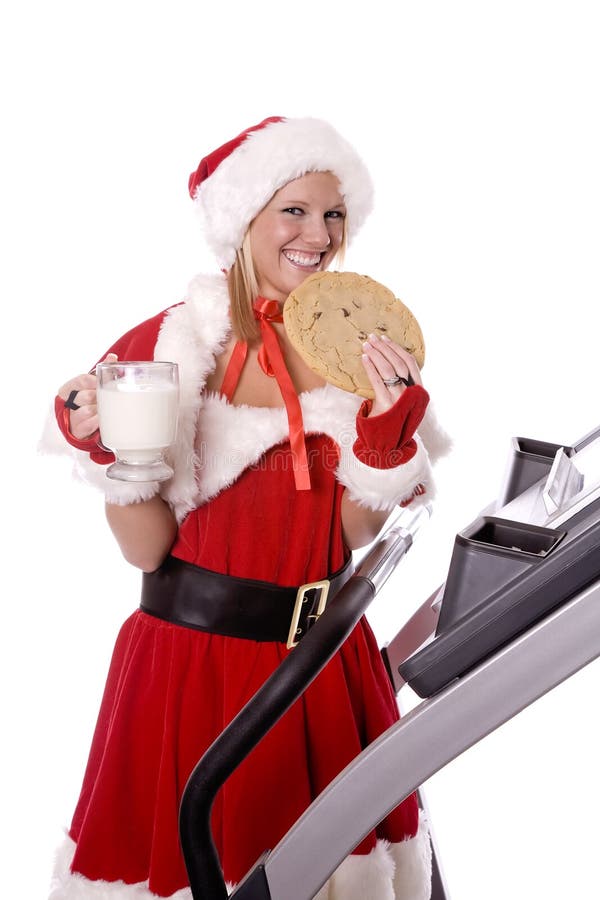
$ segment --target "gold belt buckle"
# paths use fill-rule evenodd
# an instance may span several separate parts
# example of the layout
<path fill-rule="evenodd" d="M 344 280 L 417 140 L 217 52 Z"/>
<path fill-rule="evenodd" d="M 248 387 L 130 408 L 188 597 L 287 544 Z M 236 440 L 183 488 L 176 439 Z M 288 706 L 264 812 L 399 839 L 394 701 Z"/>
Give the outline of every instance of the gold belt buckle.
<path fill-rule="evenodd" d="M 303 603 L 307 601 L 305 596 L 308 591 L 314 589 L 320 589 L 320 594 L 316 613 L 309 615 L 307 619 L 313 619 L 316 621 L 322 614 L 326 606 L 330 583 L 328 579 L 318 581 L 302 585 L 298 588 L 287 641 L 286 648 L 291 649 L 299 643 L 298 635 L 301 630 L 298 626 Z"/>

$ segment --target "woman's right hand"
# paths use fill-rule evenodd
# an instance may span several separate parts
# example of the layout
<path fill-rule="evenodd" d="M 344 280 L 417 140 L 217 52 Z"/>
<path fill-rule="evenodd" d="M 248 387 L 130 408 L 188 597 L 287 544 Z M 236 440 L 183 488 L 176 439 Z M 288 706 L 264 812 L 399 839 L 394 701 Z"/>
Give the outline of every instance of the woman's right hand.
<path fill-rule="evenodd" d="M 70 409 L 69 430 L 77 440 L 85 440 L 93 435 L 97 431 L 99 426 L 97 408 L 96 384 L 97 380 L 95 374 L 88 373 L 75 376 L 58 389 L 58 394 L 65 402 L 73 391 L 77 392 L 73 402 L 80 408 Z M 111 363 L 117 361 L 118 357 L 114 354 L 108 354 L 103 361 Z"/>

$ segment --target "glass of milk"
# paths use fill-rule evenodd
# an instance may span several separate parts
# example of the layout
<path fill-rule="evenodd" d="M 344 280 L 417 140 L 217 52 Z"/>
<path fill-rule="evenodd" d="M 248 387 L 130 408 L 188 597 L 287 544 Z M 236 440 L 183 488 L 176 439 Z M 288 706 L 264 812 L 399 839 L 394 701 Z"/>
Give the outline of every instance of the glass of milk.
<path fill-rule="evenodd" d="M 107 477 L 118 480 L 132 482 L 165 481 L 173 475 L 173 470 L 164 460 L 164 452 L 175 442 L 178 406 L 178 368 L 175 363 L 158 361 L 127 361 L 125 362 L 101 363 L 96 366 L 97 384 L 97 400 L 101 443 L 115 453 L 116 461 L 107 470 Z"/>

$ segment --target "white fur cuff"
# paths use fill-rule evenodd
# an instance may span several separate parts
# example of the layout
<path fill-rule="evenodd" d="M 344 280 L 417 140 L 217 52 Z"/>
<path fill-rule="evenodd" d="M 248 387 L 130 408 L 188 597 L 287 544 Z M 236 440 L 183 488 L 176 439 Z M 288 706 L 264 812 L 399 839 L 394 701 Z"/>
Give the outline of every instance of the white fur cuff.
<path fill-rule="evenodd" d="M 416 486 L 422 483 L 427 493 L 422 497 L 416 496 L 413 502 L 417 505 L 431 501 L 433 497 L 433 483 L 431 469 L 427 452 L 419 437 L 415 436 L 418 451 L 413 458 L 406 463 L 390 469 L 379 469 L 367 466 L 354 455 L 351 446 L 340 446 L 340 460 L 337 472 L 337 478 L 347 489 L 352 500 L 375 511 L 392 511 L 397 505 L 412 500 Z"/>
<path fill-rule="evenodd" d="M 70 446 L 66 441 L 59 428 L 52 408 L 47 417 L 42 437 L 38 445 L 38 450 L 42 453 L 56 455 L 69 456 L 73 462 L 73 473 L 76 478 L 102 491 L 107 502 L 121 506 L 148 500 L 159 491 L 159 482 L 129 483 L 109 479 L 106 474 L 107 466 L 98 464 L 92 461 L 88 453 Z"/>
<path fill-rule="evenodd" d="M 124 506 L 149 500 L 159 492 L 159 482 L 143 482 L 135 483 L 119 481 L 108 478 L 106 473 L 108 466 L 100 465 L 92 461 L 85 451 L 74 450 L 75 461 L 74 470 L 75 475 L 86 483 L 102 491 L 106 502 L 115 505 Z"/>
<path fill-rule="evenodd" d="M 106 503 L 124 506 L 149 500 L 159 492 L 159 482 L 142 482 L 136 483 L 113 480 L 107 477 L 107 466 L 94 463 L 86 452 L 74 450 L 75 459 L 74 464 L 74 473 L 79 479 L 103 492 Z"/>

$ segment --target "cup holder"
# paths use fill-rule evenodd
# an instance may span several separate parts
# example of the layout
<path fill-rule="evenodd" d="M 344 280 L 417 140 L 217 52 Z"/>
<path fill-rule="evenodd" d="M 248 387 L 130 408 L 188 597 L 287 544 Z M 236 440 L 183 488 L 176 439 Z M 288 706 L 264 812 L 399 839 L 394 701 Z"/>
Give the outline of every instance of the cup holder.
<path fill-rule="evenodd" d="M 538 564 L 555 548 L 565 535 L 562 531 L 491 517 L 481 517 L 467 529 L 456 536 L 438 623 L 437 634 L 441 633 L 487 600 L 490 595 Z"/>
<path fill-rule="evenodd" d="M 528 554 L 536 556 L 545 556 L 555 547 L 562 537 L 564 533 L 540 527 L 497 519 L 491 518 L 483 519 L 483 524 L 467 536 L 472 543 L 491 548 L 499 548 L 521 554 Z"/>

